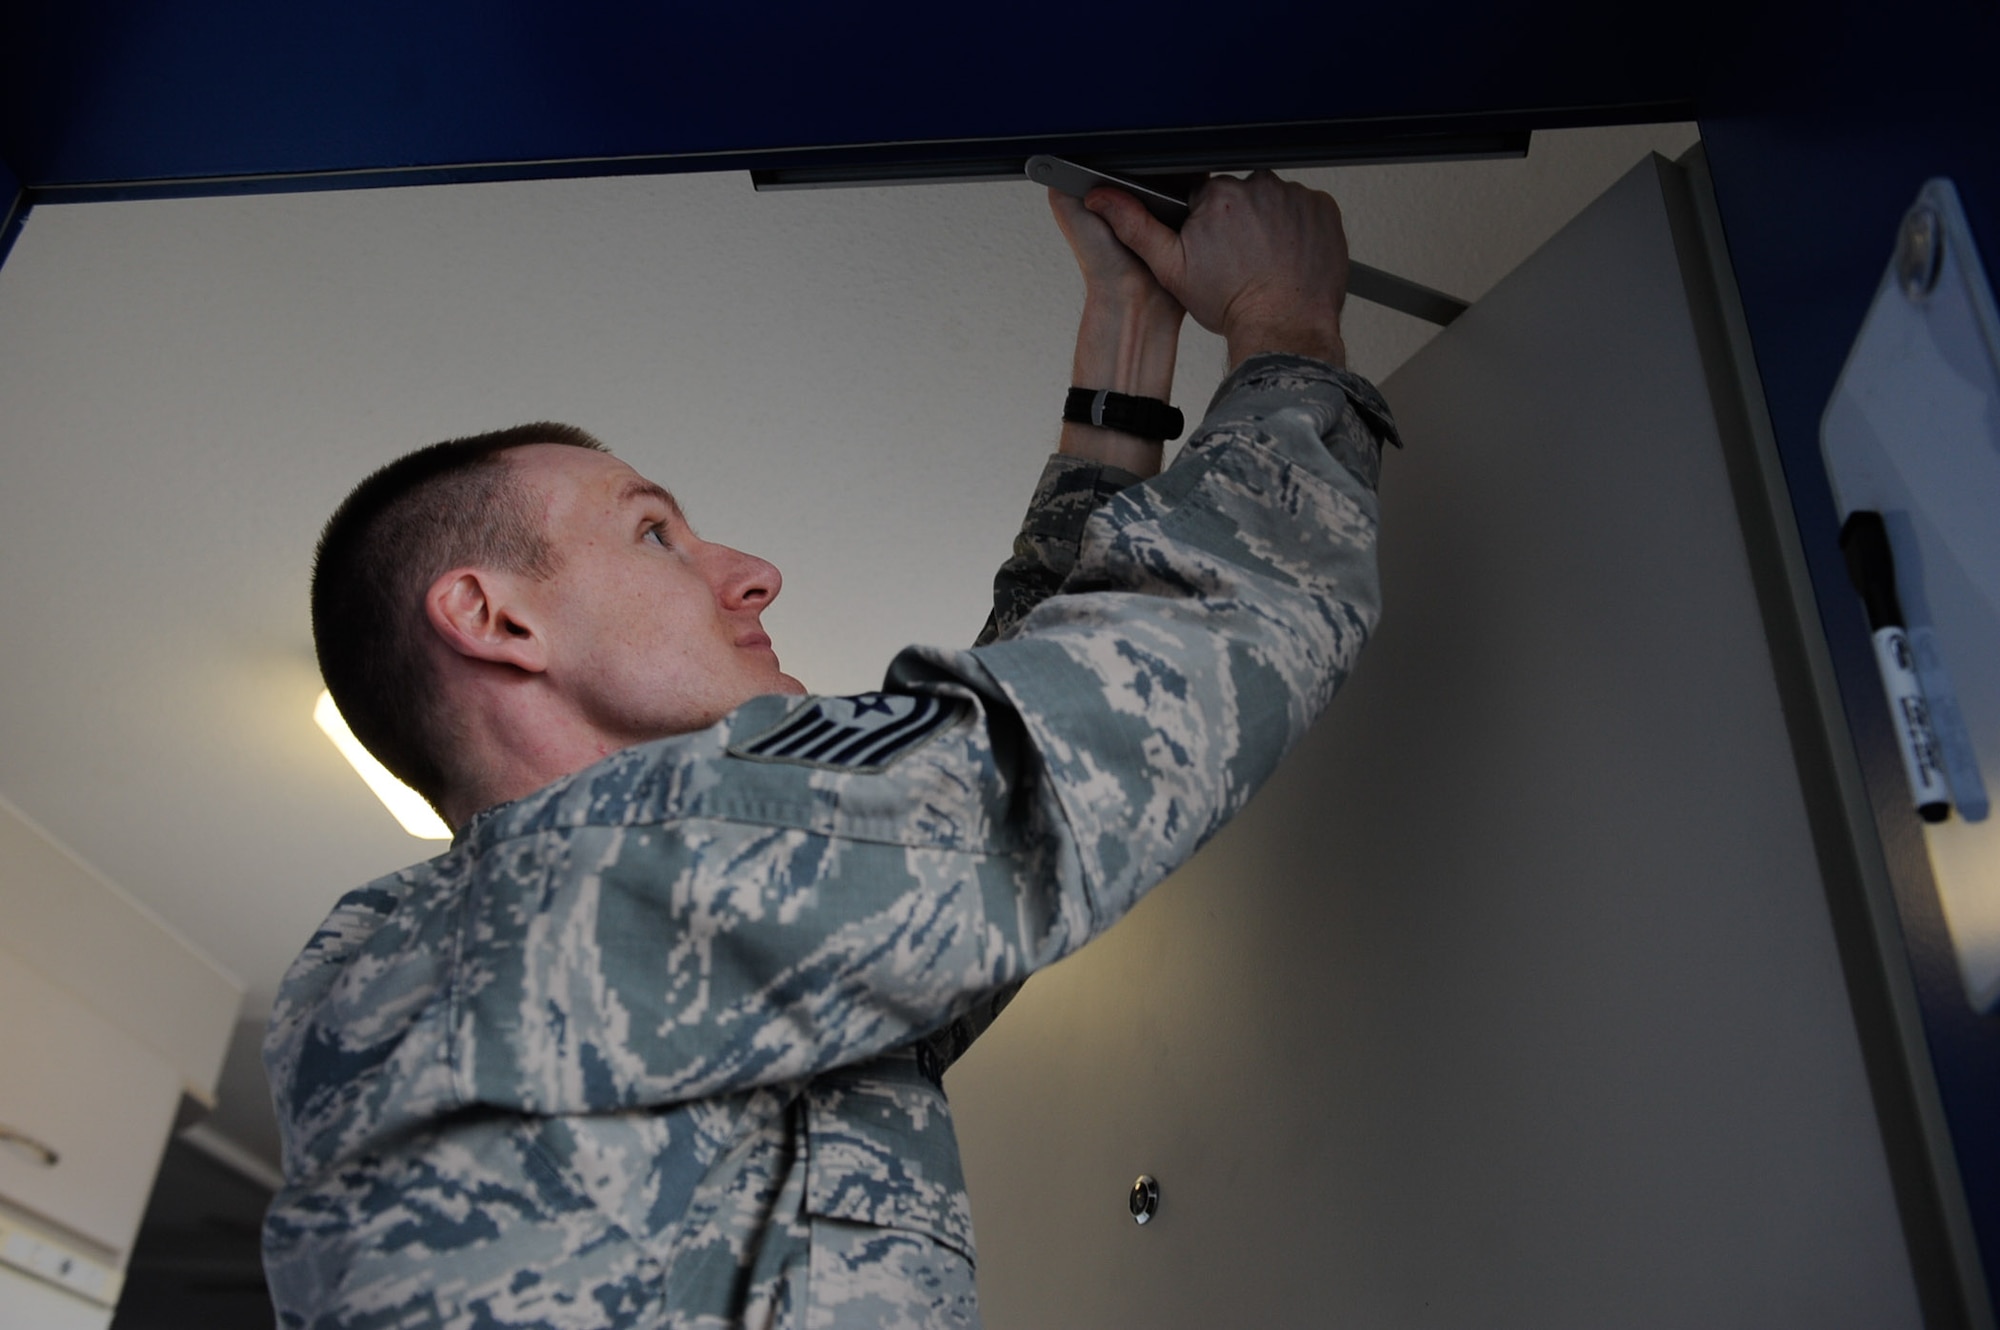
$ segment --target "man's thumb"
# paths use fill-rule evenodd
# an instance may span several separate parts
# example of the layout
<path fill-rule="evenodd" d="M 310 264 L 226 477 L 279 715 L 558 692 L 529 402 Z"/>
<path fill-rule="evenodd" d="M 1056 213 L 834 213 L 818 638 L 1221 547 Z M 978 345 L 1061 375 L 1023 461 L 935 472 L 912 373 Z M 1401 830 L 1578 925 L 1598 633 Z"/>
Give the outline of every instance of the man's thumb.
<path fill-rule="evenodd" d="M 1152 216 L 1138 200 L 1126 191 L 1107 186 L 1098 186 L 1085 197 L 1083 205 L 1104 219 L 1119 241 L 1146 263 L 1165 285 L 1170 275 L 1177 275 L 1179 255 L 1179 237 L 1172 229 Z"/>

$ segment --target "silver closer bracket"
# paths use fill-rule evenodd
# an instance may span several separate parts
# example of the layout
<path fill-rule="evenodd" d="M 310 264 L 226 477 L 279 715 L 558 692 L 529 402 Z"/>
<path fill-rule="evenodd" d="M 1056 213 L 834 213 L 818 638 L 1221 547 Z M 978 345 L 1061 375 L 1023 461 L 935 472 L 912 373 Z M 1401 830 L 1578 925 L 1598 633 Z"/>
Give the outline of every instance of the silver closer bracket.
<path fill-rule="evenodd" d="M 1185 177 L 1143 179 L 1117 175 L 1052 155 L 1039 154 L 1029 158 L 1024 169 L 1028 179 L 1079 199 L 1099 185 L 1115 186 L 1132 194 L 1159 220 L 1177 230 L 1190 216 L 1189 197 L 1178 188 Z M 1348 295 L 1439 325 L 1449 325 L 1470 306 L 1465 301 L 1369 265 L 1350 260 Z"/>

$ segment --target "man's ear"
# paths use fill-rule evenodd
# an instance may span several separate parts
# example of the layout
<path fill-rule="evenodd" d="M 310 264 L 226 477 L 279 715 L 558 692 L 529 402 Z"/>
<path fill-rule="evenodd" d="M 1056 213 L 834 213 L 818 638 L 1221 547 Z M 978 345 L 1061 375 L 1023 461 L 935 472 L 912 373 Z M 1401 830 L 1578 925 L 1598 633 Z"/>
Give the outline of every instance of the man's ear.
<path fill-rule="evenodd" d="M 423 606 L 430 626 L 447 648 L 462 657 L 539 673 L 547 668 L 546 638 L 540 630 L 539 620 L 519 594 L 516 579 L 491 569 L 457 568 L 438 577 L 427 590 Z"/>

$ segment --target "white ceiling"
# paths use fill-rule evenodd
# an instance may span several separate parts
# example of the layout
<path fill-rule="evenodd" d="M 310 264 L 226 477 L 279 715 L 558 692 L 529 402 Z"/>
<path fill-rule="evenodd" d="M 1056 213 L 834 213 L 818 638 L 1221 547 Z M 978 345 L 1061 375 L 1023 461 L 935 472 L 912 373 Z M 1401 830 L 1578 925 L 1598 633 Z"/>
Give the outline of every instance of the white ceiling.
<path fill-rule="evenodd" d="M 401 832 L 311 723 L 318 682 L 305 608 L 310 555 L 319 526 L 350 485 L 379 463 L 422 443 L 534 419 L 577 422 L 683 497 L 702 534 L 767 556 L 785 572 L 784 596 L 766 620 L 788 669 L 822 692 L 865 689 L 904 642 L 968 640 L 983 617 L 985 589 L 1056 429 L 1080 287 L 1038 189 L 1022 183 L 755 194 L 739 173 L 51 207 L 36 210 L 0 276 L 0 678 L 0 792 L 246 983 L 245 1031 L 260 1023 L 285 966 L 341 892 L 434 850 Z M 1300 173 L 1343 199 L 1355 257 L 1471 299 L 1481 294 L 1649 149 L 1678 155 L 1695 136 L 1683 125 L 1538 134 L 1528 159 Z M 1347 326 L 1355 369 L 1383 377 L 1429 337 L 1427 325 L 1355 302 Z M 1190 329 L 1175 398 L 1197 414 L 1220 372 L 1220 342 Z M 234 1058 L 221 1121 L 264 1146 L 251 1063 Z"/>

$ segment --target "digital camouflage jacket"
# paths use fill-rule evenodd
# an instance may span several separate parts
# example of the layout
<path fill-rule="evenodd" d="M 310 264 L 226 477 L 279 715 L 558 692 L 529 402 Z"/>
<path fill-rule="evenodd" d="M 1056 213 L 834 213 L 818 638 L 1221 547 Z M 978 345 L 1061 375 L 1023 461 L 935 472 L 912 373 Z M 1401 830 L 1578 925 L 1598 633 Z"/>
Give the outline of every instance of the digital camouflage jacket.
<path fill-rule="evenodd" d="M 285 1180 L 265 1222 L 266 1268 L 284 1327 L 851 1327 L 977 1325 L 970 1214 L 939 1073 L 1012 986 L 1105 930 L 1240 809 L 1339 687 L 1376 619 L 1376 472 L 1394 426 L 1372 386 L 1310 359 L 1261 355 L 1232 372 L 1172 467 L 1145 483 L 1059 457 L 1044 476 L 981 646 L 902 651 L 879 692 L 848 698 L 759 697 L 708 730 L 637 746 L 467 823 L 446 854 L 349 893 L 314 935 L 282 984 L 264 1053 L 285 1137 Z"/>

